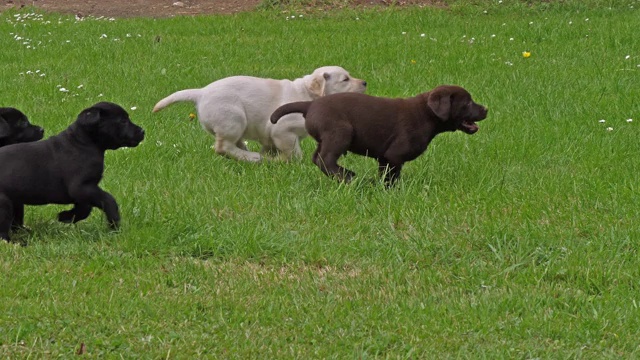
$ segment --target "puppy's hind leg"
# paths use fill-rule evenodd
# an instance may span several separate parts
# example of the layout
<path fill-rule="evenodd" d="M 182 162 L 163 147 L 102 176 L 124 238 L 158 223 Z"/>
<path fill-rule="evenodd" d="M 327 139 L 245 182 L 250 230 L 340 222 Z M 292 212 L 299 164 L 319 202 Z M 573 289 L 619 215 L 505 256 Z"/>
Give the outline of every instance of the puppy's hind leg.
<path fill-rule="evenodd" d="M 220 135 L 216 135 L 216 139 L 215 148 L 216 153 L 227 156 L 239 160 L 253 162 L 259 162 L 262 158 L 260 154 L 258 153 L 245 150 L 237 146 L 238 140 L 230 141 L 221 137 Z"/>
<path fill-rule="evenodd" d="M 216 153 L 240 160 L 252 162 L 257 162 L 261 160 L 260 153 L 248 151 L 243 141 L 243 136 L 246 126 L 246 122 L 241 115 L 237 114 L 232 111 L 224 113 L 228 117 L 223 121 L 213 121 L 213 119 L 204 120 L 200 123 L 210 134 L 214 135 L 216 139 L 215 148 Z"/>
<path fill-rule="evenodd" d="M 85 219 L 89 216 L 92 210 L 92 206 L 88 204 L 80 204 L 76 203 L 72 209 L 60 212 L 58 215 L 58 221 L 65 223 L 75 223 Z"/>
<path fill-rule="evenodd" d="M 338 178 L 340 180 L 349 183 L 356 174 L 352 171 L 338 165 L 337 161 L 341 155 L 347 152 L 348 142 L 344 143 L 338 140 L 339 141 L 332 142 L 330 148 L 325 140 L 322 145 L 319 144 L 318 148 L 314 154 L 313 159 L 314 163 L 318 166 L 325 175 Z"/>

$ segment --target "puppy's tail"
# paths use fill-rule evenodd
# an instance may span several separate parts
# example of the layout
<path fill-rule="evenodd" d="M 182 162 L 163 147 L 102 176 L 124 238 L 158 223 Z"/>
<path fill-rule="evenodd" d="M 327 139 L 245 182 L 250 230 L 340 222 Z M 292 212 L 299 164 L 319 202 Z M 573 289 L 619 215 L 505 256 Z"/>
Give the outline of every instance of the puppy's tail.
<path fill-rule="evenodd" d="M 294 102 L 282 105 L 274 111 L 270 118 L 271 123 L 275 124 L 282 116 L 292 113 L 302 113 L 302 115 L 306 117 L 307 112 L 312 102 L 310 101 L 302 101 L 300 102 Z"/>
<path fill-rule="evenodd" d="M 153 108 L 153 112 L 156 112 L 176 102 L 185 101 L 197 102 L 199 100 L 201 93 L 201 89 L 188 89 L 184 90 L 178 91 L 159 101 Z"/>

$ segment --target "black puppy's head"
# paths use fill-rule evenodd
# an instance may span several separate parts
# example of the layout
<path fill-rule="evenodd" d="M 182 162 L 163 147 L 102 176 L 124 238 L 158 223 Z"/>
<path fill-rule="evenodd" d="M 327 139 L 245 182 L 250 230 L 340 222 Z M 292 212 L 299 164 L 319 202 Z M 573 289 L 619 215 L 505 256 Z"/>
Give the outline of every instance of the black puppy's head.
<path fill-rule="evenodd" d="M 439 128 L 443 131 L 451 131 L 460 130 L 468 134 L 473 134 L 479 130 L 478 126 L 476 122 L 485 119 L 488 112 L 487 108 L 474 102 L 468 91 L 461 87 L 457 86 L 439 86 L 427 94 L 427 105 L 431 110 L 442 122 Z"/>
<path fill-rule="evenodd" d="M 131 121 L 128 114 L 123 108 L 116 104 L 108 102 L 100 102 L 89 108 L 83 110 L 78 116 L 75 125 L 91 138 L 94 143 L 102 149 L 116 149 L 122 147 L 136 147 L 144 138 L 144 130 Z"/>
<path fill-rule="evenodd" d="M 37 141 L 43 138 L 44 133 L 44 129 L 38 126 L 31 124 L 23 113 L 17 109 L 8 107 L 6 108 L 0 108 L 0 146 L 4 146 L 10 144 L 28 142 Z"/>

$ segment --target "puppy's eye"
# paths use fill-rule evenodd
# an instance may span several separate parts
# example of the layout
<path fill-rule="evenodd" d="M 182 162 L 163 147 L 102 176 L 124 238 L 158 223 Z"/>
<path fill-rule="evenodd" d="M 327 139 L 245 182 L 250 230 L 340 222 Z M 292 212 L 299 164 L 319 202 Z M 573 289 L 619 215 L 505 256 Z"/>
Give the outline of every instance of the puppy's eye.
<path fill-rule="evenodd" d="M 349 77 L 347 77 L 342 81 L 349 81 L 350 80 Z"/>

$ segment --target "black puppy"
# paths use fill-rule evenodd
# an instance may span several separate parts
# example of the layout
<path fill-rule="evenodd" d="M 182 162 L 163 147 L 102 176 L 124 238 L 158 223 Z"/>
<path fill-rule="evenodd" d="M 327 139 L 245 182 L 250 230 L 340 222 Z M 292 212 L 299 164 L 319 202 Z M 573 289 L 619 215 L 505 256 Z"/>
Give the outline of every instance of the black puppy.
<path fill-rule="evenodd" d="M 42 139 L 44 134 L 44 129 L 29 122 L 27 117 L 20 111 L 14 108 L 8 107 L 0 107 L 0 147 L 12 144 L 19 143 L 36 141 Z"/>
<path fill-rule="evenodd" d="M 114 229 L 119 225 L 120 217 L 117 204 L 113 196 L 101 189 L 98 185 L 103 175 L 105 150 L 123 147 L 135 147 L 144 139 L 144 130 L 131 122 L 126 111 L 114 103 L 102 102 L 82 111 L 75 122 L 62 132 L 43 141 L 11 145 L 0 149 L 0 238 L 9 240 L 9 230 L 23 227 L 24 205 L 63 204 L 74 204 L 74 208 L 58 213 L 58 220 L 67 223 L 75 223 L 88 217 L 93 207 L 99 208 L 105 213 L 109 226 Z"/>
<path fill-rule="evenodd" d="M 271 122 L 276 123 L 280 117 L 290 113 L 302 113 L 305 118 L 305 129 L 319 143 L 313 157 L 313 161 L 326 175 L 333 176 L 348 182 L 355 174 L 337 164 L 337 159 L 348 151 L 377 159 L 380 173 L 385 179 L 386 185 L 392 185 L 399 177 L 403 164 L 416 158 L 424 152 L 432 139 L 439 133 L 460 130 L 468 134 L 474 134 L 478 129 L 476 122 L 486 118 L 488 110 L 484 106 L 474 103 L 471 96 L 464 88 L 456 86 L 439 86 L 431 91 L 406 99 L 394 99 L 377 97 L 356 93 L 347 93 L 333 94 L 310 101 L 285 104 L 274 111 L 271 117 Z"/>

